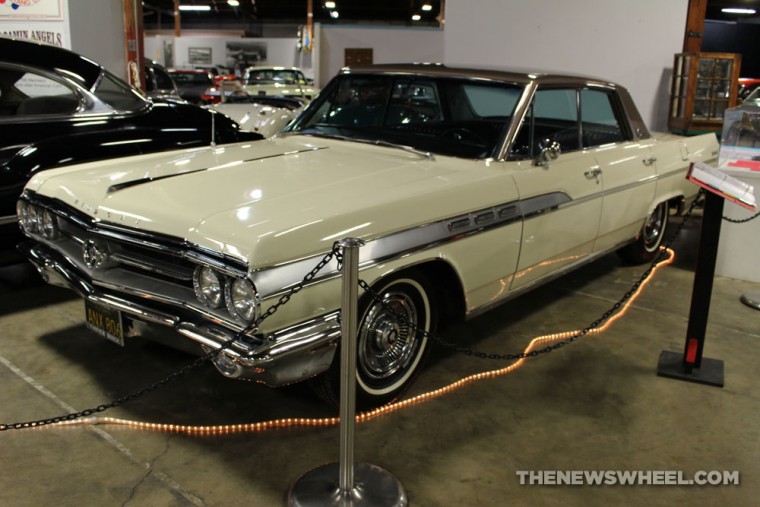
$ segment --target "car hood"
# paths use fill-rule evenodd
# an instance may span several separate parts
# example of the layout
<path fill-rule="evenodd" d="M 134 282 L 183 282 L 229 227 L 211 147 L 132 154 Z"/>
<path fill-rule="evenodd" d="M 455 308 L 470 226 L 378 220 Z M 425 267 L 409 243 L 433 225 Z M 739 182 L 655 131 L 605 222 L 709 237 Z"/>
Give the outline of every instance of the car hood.
<path fill-rule="evenodd" d="M 102 221 L 182 238 L 192 243 L 250 262 L 253 269 L 325 252 L 335 241 L 346 237 L 373 238 L 426 223 L 504 201 L 505 186 L 482 182 L 504 172 L 487 169 L 488 162 L 425 156 L 396 148 L 302 136 L 291 136 L 255 142 L 154 154 L 86 164 L 41 172 L 32 179 L 26 188 L 59 200 Z M 463 191 L 477 185 L 478 191 Z"/>

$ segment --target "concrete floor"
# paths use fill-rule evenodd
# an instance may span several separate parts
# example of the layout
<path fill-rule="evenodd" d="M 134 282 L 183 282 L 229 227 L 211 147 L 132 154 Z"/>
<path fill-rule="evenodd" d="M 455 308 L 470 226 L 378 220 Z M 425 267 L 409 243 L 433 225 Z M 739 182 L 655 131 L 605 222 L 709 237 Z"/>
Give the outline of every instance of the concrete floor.
<path fill-rule="evenodd" d="M 757 385 L 760 356 L 760 313 L 738 301 L 744 291 L 760 289 L 756 284 L 718 277 L 715 281 L 704 356 L 725 361 L 725 388 L 718 388 L 656 376 L 657 359 L 662 350 L 683 351 L 699 227 L 699 220 L 690 223 L 676 244 L 677 261 L 657 274 L 624 318 L 602 335 L 590 336 L 560 350 L 531 360 L 510 374 L 477 382 L 451 393 L 357 425 L 356 460 L 382 466 L 400 478 L 413 506 L 559 505 L 572 506 L 701 505 L 756 506 L 760 495 L 760 396 Z M 269 506 L 285 504 L 288 491 L 305 471 L 338 458 L 339 427 L 301 428 L 208 435 L 197 435 L 102 424 L 0 432 L 0 506 Z M 186 364 L 193 358 L 145 341 L 131 340 L 123 350 L 84 329 L 82 303 L 63 290 L 43 285 L 29 267 L 17 266 L 0 270 L 0 424 L 43 419 L 99 405 L 148 385 Z M 643 268 L 624 266 L 612 255 L 446 333 L 451 340 L 471 340 L 481 351 L 519 352 L 533 336 L 586 326 L 611 306 L 643 272 Z M 170 385 L 99 416 L 182 425 L 242 424 L 291 417 L 315 418 L 335 415 L 301 385 L 279 390 L 224 378 L 205 364 Z M 682 471 L 686 479 L 698 471 L 739 471 L 741 484 L 720 486 L 520 485 L 518 470 Z M 411 394 L 442 387 L 466 375 L 504 365 L 435 349 Z"/>

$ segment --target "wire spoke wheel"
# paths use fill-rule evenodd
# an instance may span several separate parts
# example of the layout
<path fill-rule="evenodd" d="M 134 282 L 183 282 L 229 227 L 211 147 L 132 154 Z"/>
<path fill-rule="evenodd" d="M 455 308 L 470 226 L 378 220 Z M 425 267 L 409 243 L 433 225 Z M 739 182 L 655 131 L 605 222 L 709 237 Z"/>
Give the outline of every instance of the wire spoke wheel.
<path fill-rule="evenodd" d="M 386 394 L 400 387 L 409 377 L 418 363 L 425 348 L 427 340 L 425 333 L 430 327 L 430 304 L 425 291 L 416 281 L 409 279 L 400 279 L 393 282 L 381 292 L 381 300 L 373 300 L 365 312 L 360 324 L 357 338 L 358 344 L 357 377 L 362 388 L 369 393 L 380 395 Z"/>
<path fill-rule="evenodd" d="M 362 296 L 357 330 L 356 401 L 359 409 L 367 409 L 376 407 L 396 399 L 403 394 L 415 378 L 427 350 L 428 335 L 433 332 L 436 320 L 436 305 L 434 295 L 430 290 L 431 286 L 424 275 L 416 270 L 409 270 L 405 274 L 395 275 L 377 283 Z M 337 353 L 329 370 L 309 380 L 311 387 L 320 398 L 333 405 L 337 405 L 340 392 L 340 354 Z"/>

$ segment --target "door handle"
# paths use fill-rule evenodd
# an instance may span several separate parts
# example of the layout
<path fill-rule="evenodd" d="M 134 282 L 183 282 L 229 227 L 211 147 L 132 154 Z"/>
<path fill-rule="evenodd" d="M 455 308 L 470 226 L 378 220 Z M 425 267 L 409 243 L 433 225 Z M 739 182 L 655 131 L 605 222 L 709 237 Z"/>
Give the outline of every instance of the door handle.
<path fill-rule="evenodd" d="M 598 166 L 592 168 L 584 173 L 585 177 L 589 179 L 595 179 L 598 184 L 599 180 L 599 176 L 601 175 L 602 171 Z"/>
<path fill-rule="evenodd" d="M 644 164 L 644 165 L 649 166 L 653 165 L 657 160 L 657 158 L 653 156 L 642 160 Z"/>

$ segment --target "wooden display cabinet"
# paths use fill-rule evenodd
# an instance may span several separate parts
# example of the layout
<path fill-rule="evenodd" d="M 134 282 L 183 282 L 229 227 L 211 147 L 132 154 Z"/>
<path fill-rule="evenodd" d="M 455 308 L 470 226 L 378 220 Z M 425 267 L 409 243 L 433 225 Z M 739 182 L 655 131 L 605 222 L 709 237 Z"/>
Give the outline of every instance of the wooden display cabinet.
<path fill-rule="evenodd" d="M 738 82 L 742 55 L 729 53 L 686 52 L 675 54 L 673 79 L 671 85 L 668 127 L 672 132 L 688 135 L 721 130 L 725 110 L 737 106 Z"/>

